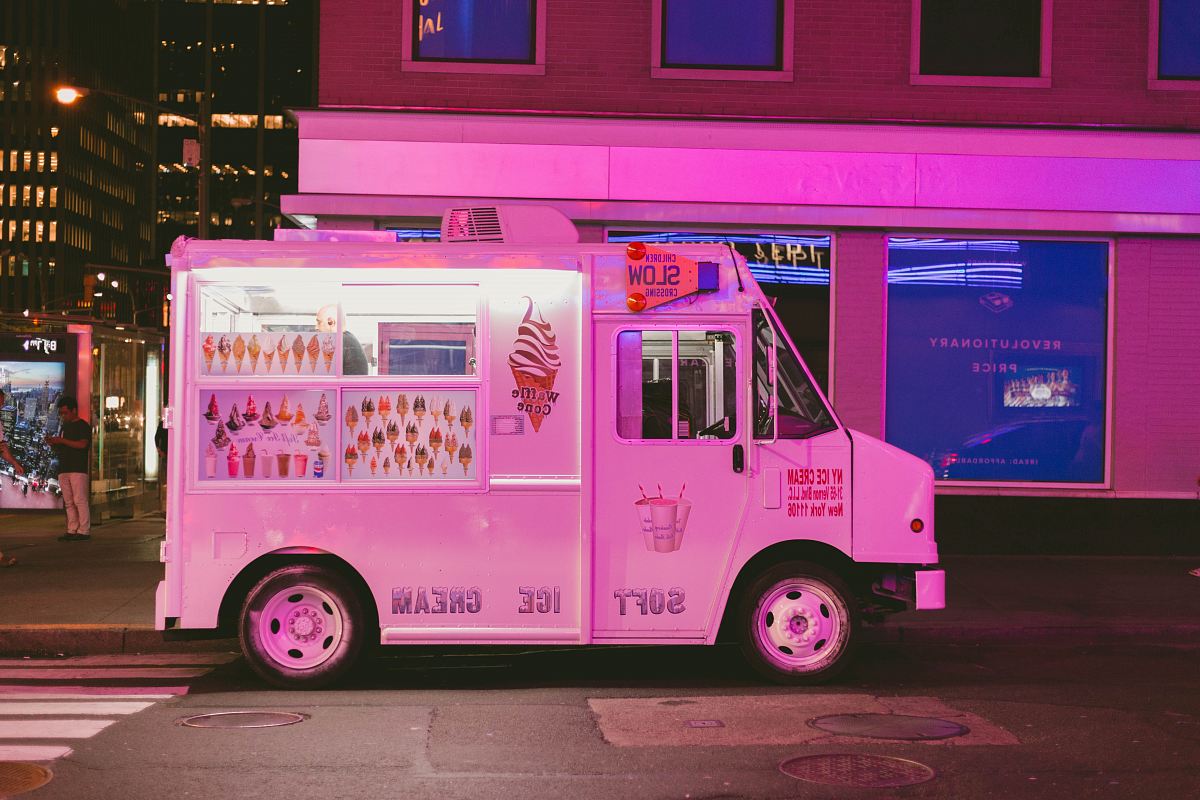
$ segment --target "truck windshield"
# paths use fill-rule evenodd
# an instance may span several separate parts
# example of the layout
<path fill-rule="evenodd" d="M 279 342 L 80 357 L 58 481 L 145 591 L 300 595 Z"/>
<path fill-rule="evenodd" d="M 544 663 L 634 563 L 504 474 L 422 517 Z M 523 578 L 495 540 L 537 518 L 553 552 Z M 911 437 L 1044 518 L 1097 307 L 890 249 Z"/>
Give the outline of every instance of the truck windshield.
<path fill-rule="evenodd" d="M 768 439 L 773 436 L 773 415 L 778 412 L 778 437 L 785 439 L 807 438 L 832 430 L 836 427 L 829 412 L 814 389 L 806 373 L 786 342 L 781 339 L 776 343 L 777 410 L 772 408 L 769 366 L 773 339 L 777 336 L 764 311 L 756 310 L 753 315 L 754 325 L 755 439 Z"/>

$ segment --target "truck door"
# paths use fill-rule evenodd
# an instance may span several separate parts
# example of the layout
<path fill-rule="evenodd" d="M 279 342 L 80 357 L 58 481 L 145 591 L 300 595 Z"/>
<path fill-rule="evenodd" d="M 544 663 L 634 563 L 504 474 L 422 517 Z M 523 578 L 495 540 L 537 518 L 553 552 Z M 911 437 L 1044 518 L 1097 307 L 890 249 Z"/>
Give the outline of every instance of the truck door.
<path fill-rule="evenodd" d="M 594 511 L 593 630 L 596 638 L 702 638 L 720 589 L 721 578 L 747 502 L 748 482 L 745 461 L 751 423 L 746 414 L 749 328 L 744 319 L 689 321 L 677 325 L 598 322 L 595 329 Z"/>

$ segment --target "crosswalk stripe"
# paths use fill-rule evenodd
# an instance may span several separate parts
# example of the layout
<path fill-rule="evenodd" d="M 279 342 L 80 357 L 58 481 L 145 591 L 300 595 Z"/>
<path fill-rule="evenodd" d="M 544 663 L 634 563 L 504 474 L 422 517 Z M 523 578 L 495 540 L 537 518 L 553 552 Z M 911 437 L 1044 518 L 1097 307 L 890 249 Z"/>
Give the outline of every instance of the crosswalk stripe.
<path fill-rule="evenodd" d="M 105 701 L 83 702 L 36 702 L 26 701 L 10 702 L 7 697 L 4 701 L 0 701 L 0 716 L 112 716 L 133 714 L 152 706 L 153 702 L 119 702 Z"/>
<path fill-rule="evenodd" d="M 184 679 L 201 677 L 211 671 L 210 669 L 164 667 L 154 668 L 126 667 L 91 668 L 76 668 L 72 667 L 50 668 L 40 666 L 35 667 L 17 668 L 0 668 L 0 679 L 30 681 L 67 680 L 153 679 L 158 678 Z"/>
<path fill-rule="evenodd" d="M 68 756 L 73 752 L 70 747 L 59 745 L 6 745 L 0 744 L 0 762 L 9 761 L 40 762 L 51 761 Z"/>
<path fill-rule="evenodd" d="M 115 720 L 76 719 L 66 720 L 0 720 L 0 739 L 77 739 L 90 738 L 115 722 Z"/>
<path fill-rule="evenodd" d="M 72 685 L 50 684 L 41 685 L 31 684 L 0 684 L 0 700 L 14 695 L 35 694 L 45 699 L 77 699 L 91 697 L 127 697 L 131 699 L 156 698 L 184 695 L 188 694 L 190 687 L 161 685 L 147 686 L 93 686 L 84 684 Z"/>
<path fill-rule="evenodd" d="M 103 694 L 51 692 L 36 691 L 39 687 L 33 687 L 35 691 L 28 691 L 30 687 L 16 686 L 4 687 L 15 691 L 7 692 L 0 689 L 0 704 L 12 701 L 48 701 L 112 699 L 127 701 L 136 701 L 147 700 L 155 702 L 174 697 L 176 693 L 143 694 L 126 693 L 122 687 L 100 687 L 107 689 L 119 689 L 119 692 Z"/>

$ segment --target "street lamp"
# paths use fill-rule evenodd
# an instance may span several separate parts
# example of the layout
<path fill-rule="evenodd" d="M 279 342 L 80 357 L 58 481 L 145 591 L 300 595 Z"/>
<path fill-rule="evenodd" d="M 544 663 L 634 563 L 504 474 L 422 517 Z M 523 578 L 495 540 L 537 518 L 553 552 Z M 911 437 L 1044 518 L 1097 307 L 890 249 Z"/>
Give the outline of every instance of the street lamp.
<path fill-rule="evenodd" d="M 197 236 L 201 239 L 209 239 L 210 207 L 209 197 L 210 177 L 209 126 L 212 119 L 208 94 L 203 97 L 200 114 L 193 116 L 153 102 L 114 91 L 80 87 L 73 85 L 60 85 L 54 89 L 54 98 L 60 105 L 71 106 L 91 93 L 149 107 L 156 112 L 171 114 L 195 123 L 197 127 L 197 142 L 200 150 L 197 198 L 199 207 Z M 157 194 L 157 163 L 153 167 L 155 194 Z M 157 141 L 157 126 L 156 122 L 152 141 Z M 157 195 L 154 203 L 157 210 Z"/>

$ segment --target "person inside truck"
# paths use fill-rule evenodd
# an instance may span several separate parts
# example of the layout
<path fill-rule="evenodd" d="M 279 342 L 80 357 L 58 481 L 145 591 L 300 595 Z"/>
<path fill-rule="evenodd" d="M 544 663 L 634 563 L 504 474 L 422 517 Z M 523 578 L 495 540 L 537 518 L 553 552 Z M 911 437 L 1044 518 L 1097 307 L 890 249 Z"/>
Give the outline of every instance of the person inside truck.
<path fill-rule="evenodd" d="M 343 321 L 342 352 L 342 371 L 344 375 L 367 375 L 369 370 L 365 353 L 361 344 L 353 333 L 346 329 L 337 304 L 329 304 L 319 309 L 316 314 L 317 330 L 321 332 L 337 332 L 339 321 Z"/>

